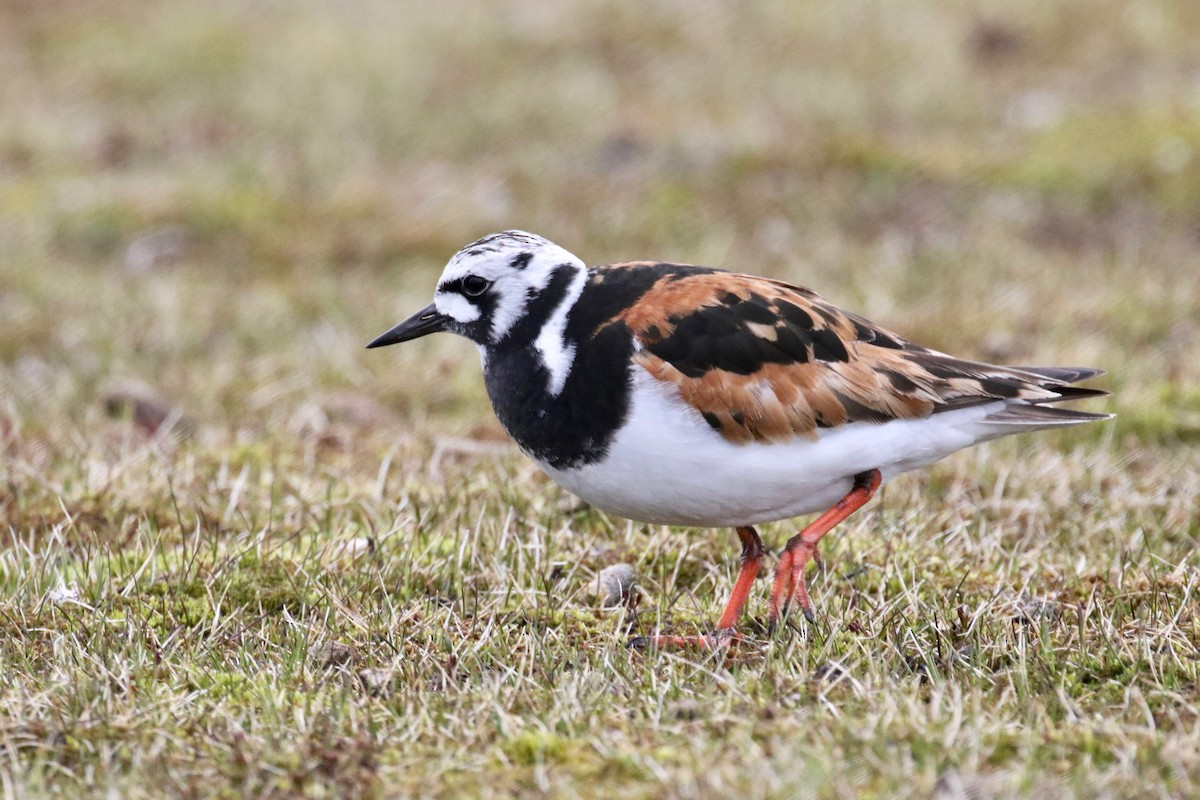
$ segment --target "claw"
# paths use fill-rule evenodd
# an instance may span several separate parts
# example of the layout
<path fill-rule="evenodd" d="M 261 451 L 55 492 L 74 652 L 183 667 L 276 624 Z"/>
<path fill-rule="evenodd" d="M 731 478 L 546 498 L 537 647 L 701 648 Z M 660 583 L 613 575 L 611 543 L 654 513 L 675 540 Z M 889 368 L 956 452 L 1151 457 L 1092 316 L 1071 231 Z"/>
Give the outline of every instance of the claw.
<path fill-rule="evenodd" d="M 756 531 L 751 526 L 740 526 L 735 530 L 742 545 L 742 565 L 729 599 L 713 634 L 705 636 L 680 636 L 657 634 L 650 636 L 639 636 L 629 640 L 626 646 L 635 649 L 670 647 L 697 647 L 714 650 L 743 638 L 735 629 L 747 601 L 748 595 L 759 572 L 766 550 Z"/>
<path fill-rule="evenodd" d="M 794 599 L 809 623 L 815 623 L 815 614 L 806 588 L 805 568 L 809 560 L 813 560 L 819 569 L 824 569 L 824 563 L 819 554 L 818 545 L 821 538 L 835 526 L 868 501 L 881 485 L 881 475 L 878 469 L 872 469 L 854 476 L 854 486 L 845 497 L 788 541 L 780 558 L 771 592 L 768 631 L 773 632 L 781 619 L 785 618 Z"/>

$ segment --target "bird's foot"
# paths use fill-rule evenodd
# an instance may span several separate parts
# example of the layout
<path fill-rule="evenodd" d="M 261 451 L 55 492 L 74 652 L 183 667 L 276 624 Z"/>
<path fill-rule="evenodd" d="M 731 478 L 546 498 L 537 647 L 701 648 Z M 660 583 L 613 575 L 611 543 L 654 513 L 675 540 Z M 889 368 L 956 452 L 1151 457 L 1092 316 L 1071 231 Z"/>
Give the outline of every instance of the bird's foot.
<path fill-rule="evenodd" d="M 805 569 L 809 561 L 815 562 L 819 568 L 823 568 L 816 543 L 799 540 L 790 543 L 781 555 L 771 591 L 769 604 L 768 631 L 772 633 L 787 616 L 793 601 L 799 606 L 806 620 L 811 623 L 815 623 L 816 617 L 806 584 Z"/>

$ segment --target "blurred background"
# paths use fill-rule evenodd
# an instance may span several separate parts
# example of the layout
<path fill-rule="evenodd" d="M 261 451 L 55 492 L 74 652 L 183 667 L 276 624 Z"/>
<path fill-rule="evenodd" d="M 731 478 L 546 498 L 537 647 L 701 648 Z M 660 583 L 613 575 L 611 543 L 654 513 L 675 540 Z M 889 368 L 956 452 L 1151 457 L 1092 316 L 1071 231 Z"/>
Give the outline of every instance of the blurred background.
<path fill-rule="evenodd" d="M 1183 441 L 1200 433 L 1200 5 L 1189 2 L 871 2 L 547 2 L 182 2 L 3 0 L 0 8 L 0 441 L 8 442 L 10 482 L 85 496 L 103 483 L 88 472 L 167 428 L 187 436 L 200 462 L 298 455 L 310 469 L 327 453 L 373 477 L 383 451 L 410 441 L 422 460 L 430 432 L 501 440 L 482 392 L 473 347 L 449 337 L 368 354 L 365 342 L 426 301 L 445 262 L 458 247 L 493 230 L 516 227 L 539 232 L 594 263 L 640 258 L 689 261 L 791 279 L 928 345 L 987 360 L 1106 366 L 1118 422 L 1078 434 L 1150 445 Z M 2 522 L 21 521 L 11 504 Z"/>
<path fill-rule="evenodd" d="M 532 796 L 556 784 L 569 797 L 1005 797 L 1188 796 L 1198 778 L 1196 558 L 1200 515 L 1200 4 L 1192 0 L 949 0 L 416 2 L 412 0 L 0 0 L 0 718 L 0 745 L 18 797 L 55 785 L 108 787 L 106 796 L 299 796 Z M 508 445 L 485 400 L 475 348 L 449 335 L 368 353 L 365 343 L 429 300 L 443 265 L 462 244 L 514 226 L 547 236 L 592 264 L 640 258 L 688 261 L 789 279 L 926 345 L 997 363 L 1104 366 L 1113 423 L 992 443 L 890 484 L 879 500 L 825 541 L 830 571 L 814 582 L 822 617 L 724 665 L 705 656 L 626 657 L 625 638 L 657 630 L 708 631 L 737 569 L 732 535 L 637 525 L 576 507 Z M 637 572 L 629 609 L 601 612 L 590 595 L 598 570 L 621 563 Z M 763 587 L 752 600 L 746 631 L 763 638 Z M 795 530 L 781 522 L 761 531 L 773 545 Z"/>

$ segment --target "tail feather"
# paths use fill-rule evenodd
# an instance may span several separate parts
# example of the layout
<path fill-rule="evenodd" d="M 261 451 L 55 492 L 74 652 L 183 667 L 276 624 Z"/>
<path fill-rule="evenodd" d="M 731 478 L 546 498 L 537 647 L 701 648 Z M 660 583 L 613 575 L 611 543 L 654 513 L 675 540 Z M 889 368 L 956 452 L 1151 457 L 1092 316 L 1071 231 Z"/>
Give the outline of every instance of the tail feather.
<path fill-rule="evenodd" d="M 1112 418 L 1114 414 L 1086 412 L 1043 405 L 1023 404 L 1011 404 L 989 415 L 982 420 L 983 424 L 1008 428 L 1051 428 L 1104 420 Z"/>
<path fill-rule="evenodd" d="M 1038 405 L 1109 396 L 1109 392 L 1105 390 L 1071 386 L 1061 386 L 1050 384 L 1043 384 L 1043 388 L 1047 388 L 1057 393 L 1057 397 L 1036 401 Z"/>
<path fill-rule="evenodd" d="M 1068 384 L 1079 382 L 1105 374 L 1105 370 L 1097 368 L 1069 367 L 1014 366 L 1008 369 L 1029 373 L 1057 383 Z"/>
<path fill-rule="evenodd" d="M 1055 393 L 1054 397 L 1028 402 L 1013 402 L 984 418 L 981 423 L 995 431 L 996 435 L 1039 429 L 1055 428 L 1110 419 L 1114 414 L 1089 412 L 1060 408 L 1050 404 L 1107 396 L 1109 392 L 1103 390 L 1067 385 L 1103 374 L 1105 370 L 1079 367 L 1015 367 L 1011 368 L 1037 376 L 1039 386 Z"/>

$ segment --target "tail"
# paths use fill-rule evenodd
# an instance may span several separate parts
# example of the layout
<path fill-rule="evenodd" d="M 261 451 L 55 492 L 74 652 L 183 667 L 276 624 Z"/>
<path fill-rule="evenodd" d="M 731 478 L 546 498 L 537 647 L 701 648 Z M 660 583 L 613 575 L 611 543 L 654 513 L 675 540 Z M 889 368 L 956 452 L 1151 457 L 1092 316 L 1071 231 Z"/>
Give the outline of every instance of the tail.
<path fill-rule="evenodd" d="M 1114 414 L 1086 412 L 1055 407 L 1051 404 L 1082 399 L 1109 396 L 1107 391 L 1074 386 L 1070 384 L 1104 374 L 1103 370 L 1091 368 L 1051 367 L 1011 367 L 1011 371 L 1027 373 L 1039 387 L 1054 393 L 1052 397 L 1031 401 L 1014 401 L 983 419 L 980 423 L 994 430 L 994 436 L 1043 429 L 1055 428 L 1111 419 Z"/>

